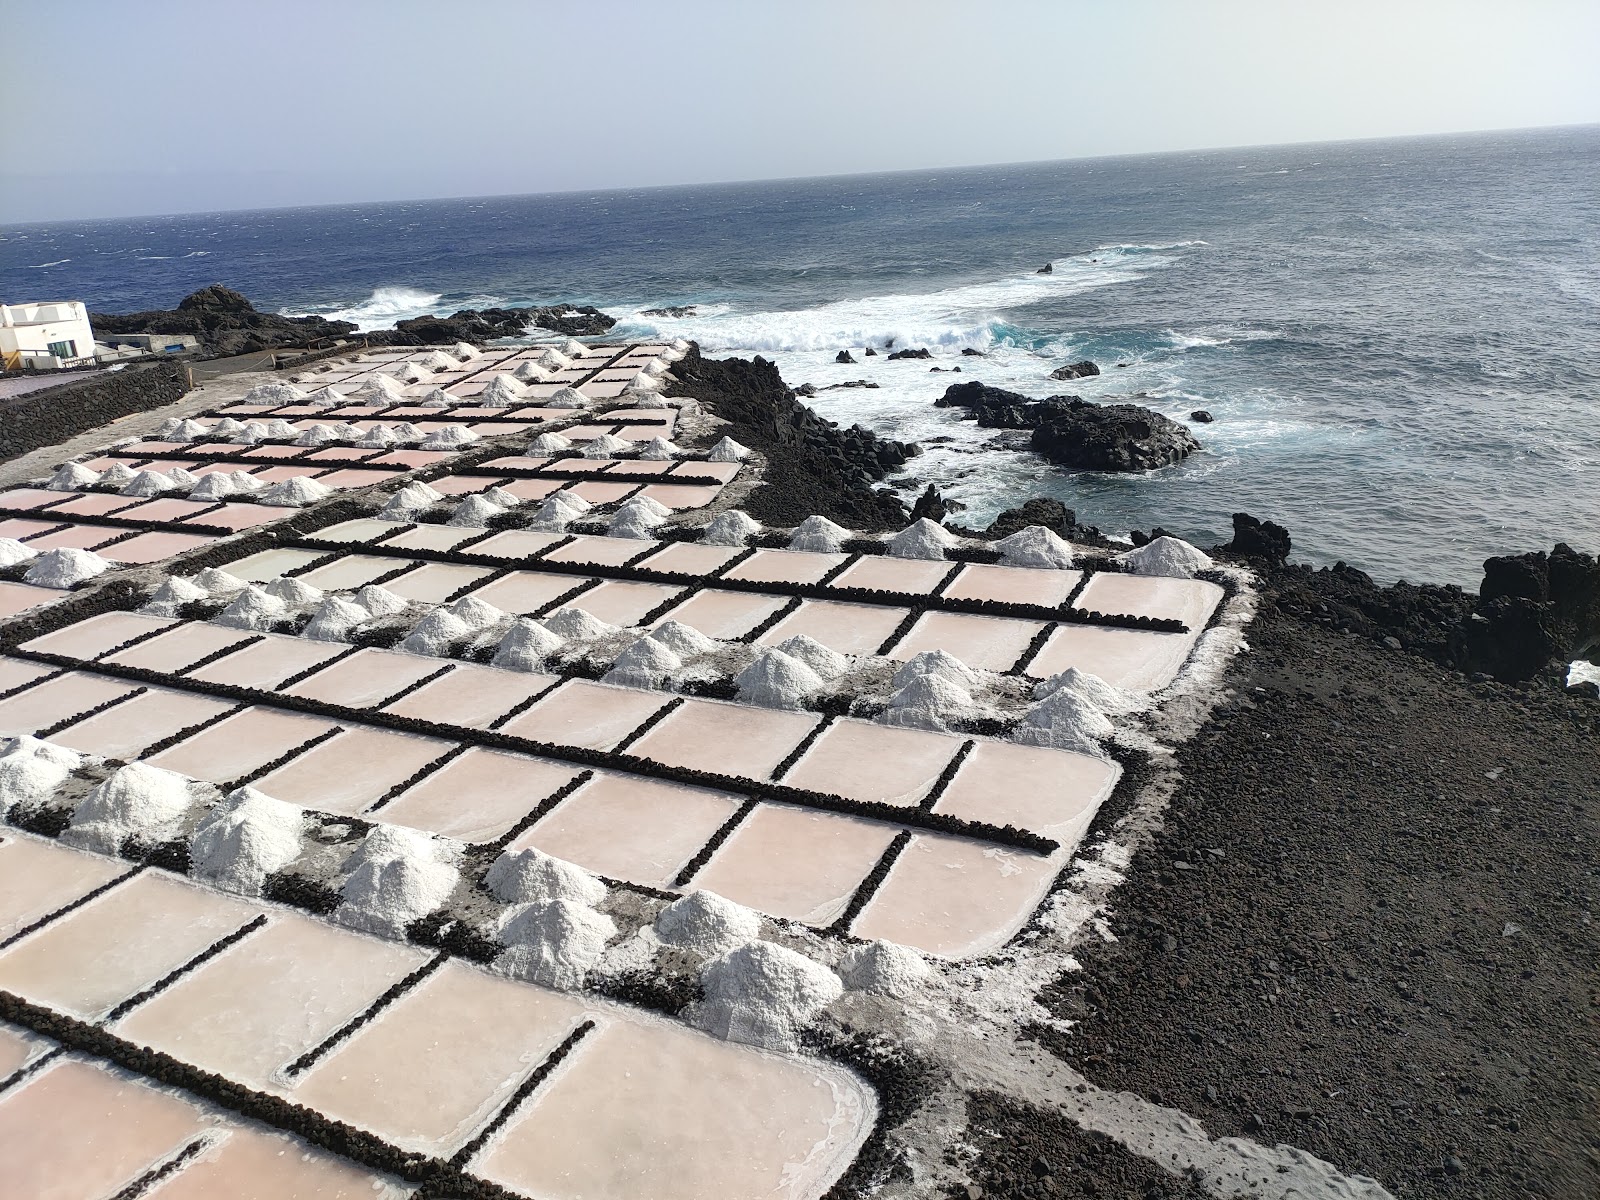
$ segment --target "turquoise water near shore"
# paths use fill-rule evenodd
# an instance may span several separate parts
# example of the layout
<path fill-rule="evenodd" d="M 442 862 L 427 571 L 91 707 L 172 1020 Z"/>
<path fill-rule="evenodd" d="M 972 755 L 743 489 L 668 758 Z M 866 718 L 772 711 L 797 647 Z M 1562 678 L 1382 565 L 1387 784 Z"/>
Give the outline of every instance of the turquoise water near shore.
<path fill-rule="evenodd" d="M 1288 524 L 1302 560 L 1346 560 L 1381 577 L 1475 583 L 1482 557 L 1566 542 L 1600 550 L 1600 127 L 1255 149 L 769 183 L 167 217 L 0 228 L 0 280 L 9 298 L 81 298 L 101 312 L 170 307 L 191 289 L 222 280 L 270 310 L 333 314 L 374 329 L 420 313 L 565 300 L 597 304 L 619 318 L 621 334 L 695 337 L 710 353 L 766 354 L 794 385 L 866 379 L 880 387 L 822 392 L 811 403 L 831 418 L 930 443 L 902 483 L 907 493 L 935 481 L 979 522 L 1032 493 L 1056 496 L 1111 533 L 1158 524 L 1203 543 L 1227 538 L 1230 514 L 1241 509 Z M 1203 407 L 1217 420 L 1196 430 L 1206 450 L 1180 466 L 1132 478 L 1061 472 L 1031 455 L 991 448 L 988 434 L 931 405 L 954 378 L 933 366 L 1039 397 L 1068 390 L 1092 399 L 1131 398 L 1179 419 Z M 862 346 L 929 347 L 934 362 L 862 358 Z M 1103 366 L 1100 377 L 1058 385 L 1047 372 L 1085 357 Z M 696 305 L 681 319 L 645 316 L 645 308 Z M 839 349 L 853 349 L 858 365 L 834 364 Z"/>

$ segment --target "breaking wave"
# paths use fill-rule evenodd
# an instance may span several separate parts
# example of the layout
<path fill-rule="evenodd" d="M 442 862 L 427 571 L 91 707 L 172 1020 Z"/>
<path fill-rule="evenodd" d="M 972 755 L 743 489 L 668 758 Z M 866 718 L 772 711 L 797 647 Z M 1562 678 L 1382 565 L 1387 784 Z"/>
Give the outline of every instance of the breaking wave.
<path fill-rule="evenodd" d="M 315 315 L 328 319 L 352 322 L 362 331 L 390 328 L 399 321 L 435 313 L 443 295 L 401 286 L 376 288 L 366 300 L 348 307 L 316 308 L 301 310 L 282 310 L 280 315 L 295 317 Z"/>
<path fill-rule="evenodd" d="M 43 269 L 62 265 L 72 261 L 69 257 L 65 259 L 38 264 L 31 264 L 28 269 Z"/>

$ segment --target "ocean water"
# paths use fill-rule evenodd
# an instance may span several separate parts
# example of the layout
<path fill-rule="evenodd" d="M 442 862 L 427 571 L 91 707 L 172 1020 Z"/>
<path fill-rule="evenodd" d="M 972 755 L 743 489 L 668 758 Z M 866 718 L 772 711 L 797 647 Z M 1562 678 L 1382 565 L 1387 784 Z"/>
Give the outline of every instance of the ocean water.
<path fill-rule="evenodd" d="M 1484 556 L 1568 543 L 1600 551 L 1600 126 L 1558 130 L 1253 149 L 767 183 L 149 218 L 0 228 L 0 291 L 12 299 L 80 298 L 102 312 L 169 307 L 191 290 L 219 280 L 242 290 L 263 309 L 344 317 L 372 330 L 420 313 L 565 300 L 597 304 L 620 319 L 619 335 L 695 337 L 709 353 L 767 355 L 792 385 L 868 379 L 880 387 L 822 392 L 811 403 L 830 418 L 930 444 L 899 485 L 909 494 L 934 481 L 978 524 L 1032 494 L 1057 497 L 1112 534 L 1159 525 L 1204 544 L 1226 539 L 1235 510 L 1287 524 L 1302 561 L 1346 560 L 1382 578 L 1476 583 Z M 1038 397 L 1067 391 L 1100 401 L 1128 397 L 1177 418 L 1204 407 L 1217 421 L 1195 428 L 1205 450 L 1182 465 L 1134 477 L 1062 472 L 1032 455 L 991 448 L 989 435 L 932 403 L 956 377 L 932 366 Z M 935 361 L 862 359 L 862 346 L 929 347 Z M 1103 367 L 1099 378 L 1056 384 L 1049 370 L 1088 357 Z M 691 303 L 697 314 L 678 320 L 644 316 L 643 309 Z M 863 361 L 835 365 L 840 348 Z"/>

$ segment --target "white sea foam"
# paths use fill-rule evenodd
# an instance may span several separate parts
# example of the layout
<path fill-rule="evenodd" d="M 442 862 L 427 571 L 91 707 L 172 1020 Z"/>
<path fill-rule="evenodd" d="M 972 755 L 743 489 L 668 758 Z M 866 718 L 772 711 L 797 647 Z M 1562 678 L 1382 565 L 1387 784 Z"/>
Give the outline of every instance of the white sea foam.
<path fill-rule="evenodd" d="M 434 315 L 443 295 L 400 286 L 379 287 L 363 301 L 348 306 L 299 311 L 281 310 L 282 315 L 291 316 L 317 315 L 329 320 L 353 322 L 361 332 L 390 328 L 400 321 L 426 315 Z"/>

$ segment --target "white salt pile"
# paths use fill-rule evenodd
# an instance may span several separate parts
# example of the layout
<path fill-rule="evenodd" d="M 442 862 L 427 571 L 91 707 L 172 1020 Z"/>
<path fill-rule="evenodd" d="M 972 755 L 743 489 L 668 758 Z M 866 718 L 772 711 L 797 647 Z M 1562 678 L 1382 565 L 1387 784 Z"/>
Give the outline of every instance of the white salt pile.
<path fill-rule="evenodd" d="M 101 472 L 97 481 L 97 486 L 102 488 L 109 487 L 120 488 L 135 477 L 136 472 L 122 462 L 116 462 Z"/>
<path fill-rule="evenodd" d="M 187 578 L 173 577 L 164 581 L 140 611 L 158 616 L 175 616 L 185 604 L 206 598 L 206 591 Z"/>
<path fill-rule="evenodd" d="M 671 344 L 671 348 L 676 351 L 681 355 L 685 354 L 691 347 L 693 343 L 686 339 L 682 338 L 677 338 Z"/>
<path fill-rule="evenodd" d="M 458 360 L 464 362 L 478 357 L 481 352 L 474 346 L 463 341 L 455 344 L 448 349 L 448 353 L 452 355 Z"/>
<path fill-rule="evenodd" d="M 45 490 L 64 492 L 71 492 L 84 490 L 97 484 L 101 474 L 75 461 L 64 464 L 55 471 L 45 485 Z"/>
<path fill-rule="evenodd" d="M 296 476 L 266 488 L 257 497 L 260 503 L 273 506 L 300 507 L 318 502 L 333 494 L 333 489 L 308 476 Z"/>
<path fill-rule="evenodd" d="M 661 381 L 651 374 L 641 371 L 630 378 L 624 386 L 623 394 L 627 395 L 658 390 L 661 385 Z"/>
<path fill-rule="evenodd" d="M 522 617 L 515 620 L 502 637 L 491 661 L 493 666 L 504 669 L 531 672 L 541 672 L 549 658 L 557 654 L 565 643 L 564 639 L 533 618 Z"/>
<path fill-rule="evenodd" d="M 573 444 L 570 440 L 557 433 L 542 433 L 530 441 L 526 453 L 531 457 L 553 457 L 570 449 Z"/>
<path fill-rule="evenodd" d="M 30 806 L 47 802 L 83 761 L 83 756 L 76 751 L 24 735 L 6 739 L 0 746 L 0 818 L 4 817 L 17 805 Z"/>
<path fill-rule="evenodd" d="M 574 338 L 569 338 L 560 348 L 560 352 L 570 359 L 576 359 L 585 355 L 588 350 L 588 346 Z"/>
<path fill-rule="evenodd" d="M 349 422 L 339 422 L 332 426 L 336 440 L 343 442 L 352 442 L 364 436 L 364 429 Z"/>
<path fill-rule="evenodd" d="M 207 596 L 218 597 L 236 594 L 247 586 L 246 582 L 219 568 L 205 568 L 192 577 L 192 582 L 205 590 Z"/>
<path fill-rule="evenodd" d="M 329 386 L 325 386 L 314 391 L 306 397 L 305 403 L 323 407 L 332 407 L 344 403 L 344 396 Z"/>
<path fill-rule="evenodd" d="M 246 423 L 237 431 L 233 434 L 230 440 L 235 444 L 248 445 L 254 445 L 268 440 L 271 436 L 267 424 L 257 421 L 251 421 Z"/>
<path fill-rule="evenodd" d="M 539 382 L 545 379 L 548 373 L 545 369 L 540 367 L 535 362 L 527 361 L 520 364 L 513 373 L 515 379 L 525 384 Z"/>
<path fill-rule="evenodd" d="M 216 423 L 212 429 L 212 437 L 216 440 L 224 440 L 237 433 L 245 427 L 243 423 L 232 417 L 225 417 Z"/>
<path fill-rule="evenodd" d="M 508 407 L 522 403 L 526 396 L 526 390 L 512 377 L 505 374 L 496 374 L 490 380 L 486 387 L 471 397 L 472 404 L 481 407 Z"/>
<path fill-rule="evenodd" d="M 514 508 L 521 504 L 521 499 L 511 492 L 499 486 L 492 486 L 477 494 L 504 509 Z"/>
<path fill-rule="evenodd" d="M 413 654 L 434 657 L 447 657 L 453 648 L 471 637 L 477 631 L 465 621 L 442 606 L 427 613 L 400 644 L 400 649 Z"/>
<path fill-rule="evenodd" d="M 408 445 L 418 443 L 426 436 L 419 427 L 410 422 L 400 422 L 392 426 L 387 427 L 392 437 L 393 443 L 399 445 Z M 386 428 L 382 425 L 375 428 Z"/>
<path fill-rule="evenodd" d="M 707 456 L 707 461 L 714 462 L 740 462 L 749 457 L 750 450 L 728 436 L 724 436 L 712 447 Z"/>
<path fill-rule="evenodd" d="M 300 433 L 293 443 L 298 446 L 313 447 L 322 446 L 339 440 L 339 436 L 332 425 L 324 423 L 315 423 Z"/>
<path fill-rule="evenodd" d="M 583 450 L 582 456 L 587 459 L 601 459 L 613 457 L 635 449 L 634 442 L 610 434 L 604 434 L 592 440 Z"/>
<path fill-rule="evenodd" d="M 218 471 L 205 475 L 189 492 L 189 498 L 196 500 L 219 501 L 235 494 L 237 486 L 230 473 Z"/>
<path fill-rule="evenodd" d="M 192 874 L 225 890 L 244 895 L 259 897 L 269 876 L 292 863 L 301 853 L 304 821 L 304 810 L 243 786 L 232 792 L 209 811 L 191 834 L 189 845 Z"/>
<path fill-rule="evenodd" d="M 796 527 L 788 544 L 791 550 L 813 553 L 842 553 L 844 542 L 853 536 L 852 532 L 820 515 L 814 515 L 807 518 Z"/>
<path fill-rule="evenodd" d="M 890 556 L 905 559 L 944 560 L 946 550 L 957 544 L 957 539 L 941 525 L 927 518 L 921 518 L 888 540 L 887 551 Z"/>
<path fill-rule="evenodd" d="M 453 848 L 441 839 L 399 826 L 377 825 L 345 863 L 349 875 L 340 889 L 342 902 L 333 914 L 334 921 L 384 937 L 403 938 L 407 925 L 439 908 L 455 890 L 459 877 Z"/>
<path fill-rule="evenodd" d="M 668 363 L 663 359 L 659 357 L 654 357 L 646 363 L 644 369 L 646 373 L 658 377 L 666 374 L 668 370 Z"/>
<path fill-rule="evenodd" d="M 649 539 L 671 513 L 657 502 L 643 496 L 636 496 L 619 507 L 608 524 L 608 534 L 616 538 Z"/>
<path fill-rule="evenodd" d="M 805 634 L 796 634 L 778 644 L 776 649 L 803 663 L 825 681 L 832 681 L 846 674 L 851 668 L 852 662 L 849 657 L 833 650 Z"/>
<path fill-rule="evenodd" d="M 502 515 L 508 510 L 501 505 L 495 503 L 486 496 L 480 494 L 469 496 L 460 502 L 452 511 L 446 523 L 454 527 L 484 527 L 492 517 Z"/>
<path fill-rule="evenodd" d="M 472 444 L 479 440 L 479 436 L 465 425 L 453 424 L 429 432 L 420 445 L 422 450 L 453 450 Z"/>
<path fill-rule="evenodd" d="M 1073 566 L 1074 558 L 1070 544 L 1045 527 L 1036 525 L 1027 527 L 993 544 L 1001 553 L 1003 563 L 1008 566 L 1030 568 L 1065 569 Z"/>
<path fill-rule="evenodd" d="M 279 418 L 268 421 L 265 427 L 269 436 L 274 439 L 291 439 L 297 436 L 298 432 L 297 428 L 285 420 Z"/>
<path fill-rule="evenodd" d="M 647 636 L 639 639 L 621 653 L 610 671 L 601 680 L 608 684 L 646 689 L 656 689 L 683 666 L 682 659 L 674 651 L 660 641 Z"/>
<path fill-rule="evenodd" d="M 570 642 L 586 642 L 609 636 L 619 631 L 619 627 L 605 622 L 578 606 L 567 606 L 546 619 L 542 622 L 548 630 Z"/>
<path fill-rule="evenodd" d="M 1063 690 L 1070 691 L 1105 713 L 1118 714 L 1133 711 L 1140 706 L 1132 694 L 1107 682 L 1098 676 L 1075 667 L 1069 668 L 1036 684 L 1032 693 L 1034 699 L 1041 700 Z"/>
<path fill-rule="evenodd" d="M 38 552 L 29 546 L 13 538 L 0 538 L 0 568 L 9 567 L 36 557 Z"/>
<path fill-rule="evenodd" d="M 898 689 L 907 685 L 914 679 L 932 675 L 941 677 L 968 692 L 979 686 L 979 676 L 961 660 L 943 650 L 923 651 L 907 661 L 897 669 L 893 677 L 893 686 Z"/>
<path fill-rule="evenodd" d="M 745 512 L 735 509 L 720 514 L 709 523 L 701 540 L 702 544 L 736 547 L 744 547 L 750 538 L 759 534 L 763 527 Z"/>
<path fill-rule="evenodd" d="M 435 387 L 424 393 L 418 402 L 418 407 L 431 408 L 451 408 L 463 402 L 441 387 Z"/>
<path fill-rule="evenodd" d="M 141 470 L 119 490 L 122 496 L 148 498 L 159 496 L 179 489 L 178 483 L 167 475 L 149 470 Z"/>
<path fill-rule="evenodd" d="M 635 409 L 652 410 L 662 410 L 672 408 L 674 404 L 658 393 L 643 392 L 630 395 L 631 407 Z"/>
<path fill-rule="evenodd" d="M 37 586 L 59 589 L 69 589 L 112 568 L 112 563 L 91 552 L 73 548 L 59 548 L 47 551 L 35 557 L 24 575 L 24 582 Z"/>
<path fill-rule="evenodd" d="M 267 593 L 293 607 L 301 607 L 319 602 L 325 596 L 322 590 L 297 578 L 280 577 L 266 586 Z"/>
<path fill-rule="evenodd" d="M 249 404 L 289 404 L 304 400 L 306 393 L 294 385 L 278 381 L 259 383 L 251 388 L 243 396 L 243 402 Z"/>
<path fill-rule="evenodd" d="M 933 972 L 921 954 L 910 948 L 891 942 L 877 940 L 851 949 L 840 962 L 839 972 L 845 986 L 852 990 L 876 993 L 899 999 L 907 999 L 919 992 L 933 976 Z"/>
<path fill-rule="evenodd" d="M 495 970 L 509 977 L 556 989 L 575 990 L 582 986 L 586 974 L 602 959 L 607 942 L 618 932 L 611 918 L 587 906 L 567 899 L 529 904 L 506 913 L 497 934 L 505 948 L 492 962 Z"/>
<path fill-rule="evenodd" d="M 435 372 L 454 369 L 459 366 L 459 362 L 443 352 L 438 350 L 434 350 L 419 360 L 419 364 L 428 371 Z"/>
<path fill-rule="evenodd" d="M 300 635 L 311 640 L 340 642 L 348 640 L 351 631 L 371 618 L 372 614 L 360 605 L 341 598 L 334 597 L 323 600 Z"/>
<path fill-rule="evenodd" d="M 473 629 L 482 630 L 496 626 L 507 618 L 507 614 L 496 606 L 476 596 L 466 595 L 444 606 L 444 610 L 449 612 Z"/>
<path fill-rule="evenodd" d="M 546 499 L 536 511 L 529 524 L 529 528 L 536 531 L 555 532 L 563 531 L 568 523 L 580 517 L 585 510 L 575 506 L 569 501 L 581 499 L 565 492 L 558 492 Z"/>
<path fill-rule="evenodd" d="M 394 377 L 408 384 L 415 384 L 426 380 L 431 373 L 414 362 L 403 362 L 396 365 L 391 372 Z"/>
<path fill-rule="evenodd" d="M 552 347 L 544 351 L 536 361 L 539 366 L 551 371 L 560 371 L 565 370 L 571 366 L 570 359 L 563 355 L 557 350 Z"/>
<path fill-rule="evenodd" d="M 779 650 L 767 647 L 735 677 L 739 700 L 772 708 L 799 709 L 806 697 L 825 687 L 825 681 L 806 664 Z"/>
<path fill-rule="evenodd" d="M 1102 711 L 1072 690 L 1062 689 L 1035 703 L 1028 711 L 1014 733 L 1014 740 L 1020 743 L 1093 754 L 1099 754 L 1099 742 L 1113 733 L 1112 723 Z"/>
<path fill-rule="evenodd" d="M 663 436 L 657 436 L 646 443 L 639 455 L 641 459 L 649 461 L 665 461 L 674 459 L 680 456 L 682 452 L 680 447 Z"/>
<path fill-rule="evenodd" d="M 1122 553 L 1118 557 L 1130 572 L 1137 575 L 1174 578 L 1193 578 L 1197 572 L 1211 568 L 1214 564 L 1212 559 L 1194 546 L 1182 540 L 1168 536 L 1161 536 L 1139 548 Z"/>
<path fill-rule="evenodd" d="M 659 642 L 685 660 L 715 651 L 720 647 L 720 643 L 694 628 L 675 620 L 668 619 L 646 635 L 652 640 Z"/>
<path fill-rule="evenodd" d="M 130 835 L 149 843 L 157 843 L 172 837 L 195 798 L 187 777 L 135 761 L 121 768 L 93 788 L 75 808 L 69 827 L 60 837 L 64 842 L 108 855 L 116 855 Z"/>
<path fill-rule="evenodd" d="M 799 1033 L 844 991 L 840 980 L 833 972 L 799 953 L 769 942 L 759 941 L 738 947 L 710 961 L 702 969 L 700 978 L 705 1000 L 692 1009 L 692 1022 L 715 1036 L 776 1051 L 791 1051 L 797 1048 Z"/>
<path fill-rule="evenodd" d="M 368 612 L 374 616 L 383 616 L 392 615 L 403 611 L 409 607 L 409 602 L 395 593 L 375 584 L 370 584 L 361 588 L 355 595 L 355 601 Z"/>
<path fill-rule="evenodd" d="M 581 867 L 531 847 L 523 850 L 505 850 L 492 863 L 484 878 L 484 885 L 493 896 L 506 903 L 535 903 L 565 900 L 592 906 L 604 900 L 607 894 L 606 886 L 598 877 Z"/>
<path fill-rule="evenodd" d="M 542 407 L 562 409 L 575 409 L 587 407 L 590 401 L 588 397 L 576 388 L 571 386 L 565 386 L 560 388 L 549 397 L 542 402 Z"/>
<path fill-rule="evenodd" d="M 760 913 L 704 889 L 689 893 L 661 909 L 654 923 L 655 935 L 665 944 L 681 947 L 702 956 L 715 955 L 753 941 L 759 936 L 761 925 Z"/>
<path fill-rule="evenodd" d="M 410 522 L 418 514 L 444 498 L 442 494 L 425 483 L 415 482 L 404 487 L 390 497 L 378 514 L 378 519 L 400 522 Z"/>
<path fill-rule="evenodd" d="M 368 429 L 362 436 L 354 441 L 353 445 L 358 448 L 369 449 L 378 449 L 387 448 L 393 445 L 399 440 L 395 432 L 390 426 L 383 424 L 377 424 Z"/>
<path fill-rule="evenodd" d="M 397 402 L 402 398 L 404 389 L 395 379 L 387 375 L 377 374 L 372 376 L 354 391 L 350 395 L 349 399 L 368 404 L 388 405 Z"/>
<path fill-rule="evenodd" d="M 947 730 L 956 720 L 974 715 L 975 706 L 971 695 L 959 685 L 938 674 L 915 676 L 892 694 L 882 718 L 884 724 L 938 731 Z"/>
<path fill-rule="evenodd" d="M 197 422 L 187 422 L 181 418 L 173 417 L 162 422 L 155 431 L 154 440 L 175 442 L 195 440 L 193 436 L 185 436 L 185 424 L 192 424 L 197 427 L 202 437 L 207 431 L 207 427 Z"/>
<path fill-rule="evenodd" d="M 245 630 L 260 631 L 270 630 L 274 624 L 287 619 L 289 612 L 288 606 L 281 600 L 256 585 L 248 585 L 216 616 L 212 619 L 214 623 Z"/>

